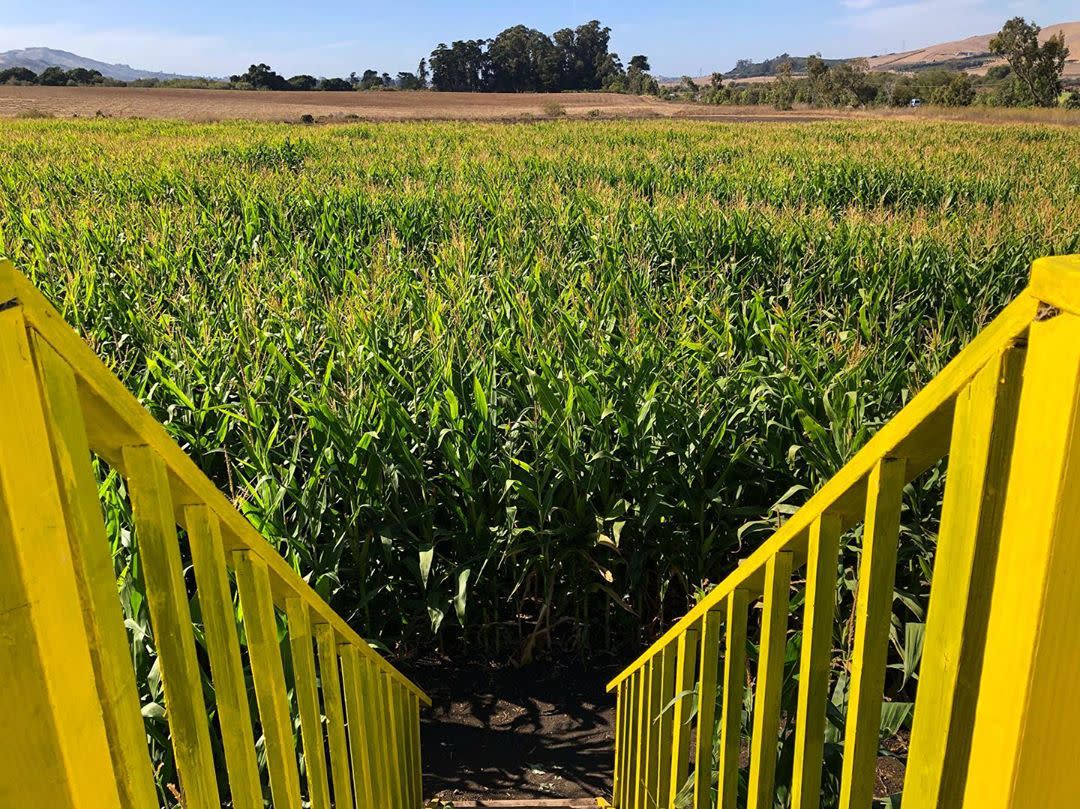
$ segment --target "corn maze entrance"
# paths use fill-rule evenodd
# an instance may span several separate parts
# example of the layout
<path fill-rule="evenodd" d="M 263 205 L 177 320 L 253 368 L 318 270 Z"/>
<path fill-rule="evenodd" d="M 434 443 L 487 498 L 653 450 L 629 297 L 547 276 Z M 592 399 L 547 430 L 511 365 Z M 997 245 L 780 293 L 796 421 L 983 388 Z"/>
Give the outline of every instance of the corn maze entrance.
<path fill-rule="evenodd" d="M 0 260 L 0 660 L 0 809 L 173 808 L 417 809 L 434 796 L 461 806 L 496 806 L 500 790 L 520 807 L 595 805 L 632 809 L 820 809 L 870 809 L 878 799 L 910 809 L 1075 807 L 1080 789 L 1080 632 L 1080 301 L 1080 255 L 1035 261 L 1029 286 L 771 535 L 631 663 L 539 677 L 531 670 L 482 675 L 442 662 L 407 673 L 390 662 L 320 596 L 216 487 L 24 277 Z M 946 475 L 927 607 L 914 703 L 898 704 L 883 693 L 896 631 L 892 606 L 909 483 L 935 469 Z M 127 509 L 119 518 L 146 583 L 147 627 L 135 626 L 123 607 L 100 500 L 100 476 L 121 477 Z M 842 546 L 858 550 L 850 615 L 839 614 L 838 560 Z M 907 755 L 899 787 L 883 790 L 880 758 L 899 735 Z M 154 665 L 133 654 L 128 633 L 137 630 L 156 645 Z"/>

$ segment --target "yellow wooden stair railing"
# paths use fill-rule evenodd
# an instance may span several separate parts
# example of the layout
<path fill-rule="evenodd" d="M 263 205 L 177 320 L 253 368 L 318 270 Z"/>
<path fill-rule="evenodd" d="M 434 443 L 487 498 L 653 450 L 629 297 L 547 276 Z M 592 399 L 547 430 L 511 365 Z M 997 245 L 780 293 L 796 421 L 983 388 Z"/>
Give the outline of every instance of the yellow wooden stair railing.
<path fill-rule="evenodd" d="M 948 455 L 948 470 L 903 793 L 903 809 L 1026 807 L 1041 809 L 1080 806 L 1080 308 L 1080 256 L 1037 260 L 1027 289 L 763 545 L 607 686 L 617 694 L 614 806 L 623 809 L 674 806 L 677 791 L 692 776 L 695 808 L 711 807 L 714 707 L 719 692 L 718 792 L 720 809 L 734 809 L 742 746 L 740 716 L 747 681 L 746 651 L 750 610 L 760 605 L 759 660 L 752 678 L 753 722 L 749 742 L 748 809 L 772 809 L 775 803 L 777 747 L 782 722 L 795 722 L 791 808 L 818 809 L 820 802 L 839 546 L 842 533 L 863 523 L 843 751 L 839 809 L 868 809 L 872 802 L 889 638 L 902 494 L 906 484 Z M 782 716 L 780 698 L 794 572 L 801 572 L 801 656 L 797 665 L 797 703 L 794 716 Z M 696 722 L 690 722 L 695 689 L 698 696 Z M 691 762 L 691 733 L 697 736 Z"/>
<path fill-rule="evenodd" d="M 421 806 L 419 708 L 431 700 L 380 656 L 297 575 L 9 262 L 0 261 L 0 805 L 1 809 L 138 808 L 158 806 L 138 692 L 92 462 L 96 455 L 126 478 L 165 696 L 166 715 L 185 809 L 262 808 L 267 797 L 274 807 L 416 809 Z M 186 531 L 203 622 L 228 784 L 218 784 L 176 527 Z M 270 783 L 262 784 L 228 569 L 235 575 Z M 304 765 L 302 777 L 278 633 L 281 616 L 287 627 Z"/>

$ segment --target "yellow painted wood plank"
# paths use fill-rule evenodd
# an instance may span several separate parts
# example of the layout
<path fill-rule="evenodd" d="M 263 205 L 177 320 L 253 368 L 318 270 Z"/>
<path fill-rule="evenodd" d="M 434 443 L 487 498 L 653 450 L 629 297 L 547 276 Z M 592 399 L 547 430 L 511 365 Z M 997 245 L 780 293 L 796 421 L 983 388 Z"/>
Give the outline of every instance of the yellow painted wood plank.
<path fill-rule="evenodd" d="M 674 809 L 676 796 L 687 780 L 689 769 L 690 745 L 690 730 L 689 721 L 693 706 L 693 694 L 696 678 L 696 665 L 699 652 L 698 645 L 699 634 L 696 627 L 688 630 L 679 640 L 677 648 L 677 658 L 674 689 L 677 700 L 673 710 L 672 725 L 671 766 L 669 780 L 669 788 L 666 806 L 670 809 Z"/>
<path fill-rule="evenodd" d="M 369 748 L 371 741 L 369 731 L 365 727 L 365 712 L 362 701 L 367 697 L 362 691 L 360 653 L 354 644 L 340 644 L 339 649 L 347 717 L 347 725 L 353 782 L 353 788 L 356 809 L 365 809 L 375 804 L 372 776 L 369 766 Z"/>
<path fill-rule="evenodd" d="M 902 457 L 906 459 L 906 482 L 912 480 L 943 457 L 948 448 L 954 396 L 986 362 L 997 356 L 1003 348 L 1025 333 L 1036 314 L 1040 303 L 1028 294 L 1014 301 L 995 319 L 887 424 L 882 427 L 850 461 L 743 563 L 624 670 L 606 685 L 609 692 L 663 648 L 675 642 L 681 634 L 738 588 L 759 592 L 766 561 L 780 551 L 792 551 L 795 569 L 805 560 L 805 538 L 812 523 L 820 514 L 827 512 L 838 514 L 845 529 L 861 521 L 860 504 L 864 502 L 867 480 L 882 457 Z"/>
<path fill-rule="evenodd" d="M 420 706 L 417 697 L 406 689 L 402 689 L 407 705 L 409 748 L 409 784 L 410 804 L 414 807 L 421 807 L 423 803 L 419 712 Z"/>
<path fill-rule="evenodd" d="M 855 624 L 850 686 L 845 730 L 840 802 L 839 809 L 869 809 L 873 795 L 889 632 L 891 618 L 902 494 L 906 479 L 904 459 L 882 459 L 870 475 L 855 610 Z"/>
<path fill-rule="evenodd" d="M 249 700 L 237 633 L 236 619 L 219 524 L 213 512 L 205 506 L 187 506 L 185 510 L 187 529 L 215 694 L 232 802 L 239 809 L 262 809 L 264 804 L 262 787 L 256 755 Z"/>
<path fill-rule="evenodd" d="M 0 806 L 60 809 L 114 809 L 121 806 L 84 623 L 79 618 L 82 607 L 39 388 L 36 380 L 22 307 L 16 306 L 0 311 L 0 423 L 0 660 L 0 715 L 4 726 L 0 736 Z M 0 265 L 0 285 L 6 281 Z"/>
<path fill-rule="evenodd" d="M 635 772 L 637 744 L 638 718 L 637 676 L 633 676 L 625 681 L 626 687 L 626 723 L 625 742 L 623 752 L 623 765 L 624 777 L 620 785 L 620 792 L 615 797 L 614 803 L 620 809 L 627 809 L 632 806 L 636 776 Z"/>
<path fill-rule="evenodd" d="M 718 786 L 718 808 L 723 809 L 734 809 L 736 803 L 741 747 L 741 717 L 746 681 L 746 661 L 747 629 L 750 594 L 745 590 L 736 590 L 731 593 L 727 603 L 723 686 L 721 716 Z"/>
<path fill-rule="evenodd" d="M 1039 258 L 1032 265 L 1030 284 L 1025 294 L 1037 302 L 1044 302 L 1075 315 L 1080 314 L 1080 255 Z"/>
<path fill-rule="evenodd" d="M 403 797 L 396 782 L 399 776 L 392 775 L 397 762 L 388 757 L 393 753 L 390 726 L 393 716 L 389 700 L 395 697 L 396 691 L 390 682 L 362 658 L 360 664 L 362 672 L 362 690 L 365 695 L 365 727 L 371 730 L 368 741 L 369 768 L 373 775 L 373 788 L 376 801 L 381 804 L 398 803 Z"/>
<path fill-rule="evenodd" d="M 251 669 L 263 732 L 271 792 L 275 809 L 300 809 L 301 799 L 295 742 L 278 635 L 278 625 L 271 592 L 268 570 L 261 557 L 246 551 L 236 551 L 232 556 L 248 648 Z"/>
<path fill-rule="evenodd" d="M 308 794 L 311 809 L 329 809 L 330 802 L 325 755 L 322 720 L 315 669 L 314 644 L 308 608 L 305 602 L 297 597 L 286 600 L 286 613 L 295 690 L 300 721 Z"/>
<path fill-rule="evenodd" d="M 622 756 L 626 749 L 626 741 L 623 737 L 623 726 L 626 721 L 626 715 L 623 706 L 626 696 L 625 684 L 621 682 L 616 690 L 615 705 L 615 770 L 611 775 L 611 799 L 619 804 L 619 789 L 622 785 L 623 776 L 622 765 Z"/>
<path fill-rule="evenodd" d="M 904 782 L 904 806 L 913 809 L 948 809 L 962 805 L 994 573 L 1023 372 L 1024 349 L 1010 349 L 986 366 L 958 397 L 921 663 L 910 747 Z"/>
<path fill-rule="evenodd" d="M 283 606 L 287 597 L 296 596 L 304 600 L 318 620 L 331 624 L 342 639 L 355 645 L 359 652 L 414 692 L 424 705 L 431 706 L 430 698 L 373 649 L 303 580 L 217 488 L 166 432 L 163 426 L 134 397 L 27 279 L 14 269 L 8 260 L 0 262 L 0 289 L 6 297 L 0 303 L 13 299 L 19 302 L 18 312 L 71 367 L 78 378 L 78 389 L 91 448 L 113 468 L 126 475 L 123 447 L 144 444 L 152 447 L 159 453 L 169 472 L 177 520 L 181 520 L 184 505 L 207 505 L 220 520 L 226 554 L 241 550 L 253 552 L 267 565 L 275 604 Z"/>
<path fill-rule="evenodd" d="M 420 809 L 421 803 L 419 795 L 416 791 L 416 746 L 413 734 L 414 726 L 412 697 L 406 689 L 399 688 L 404 709 L 404 725 L 406 744 L 406 756 L 405 790 L 408 800 L 408 805 L 414 809 Z"/>
<path fill-rule="evenodd" d="M 172 744 L 186 805 L 190 809 L 219 809 L 220 805 L 201 678 L 196 656 L 195 644 L 167 472 L 161 458 L 153 448 L 144 445 L 125 447 L 123 451 L 137 543 L 146 583 L 146 594 L 164 690 L 166 715 Z"/>
<path fill-rule="evenodd" d="M 645 804 L 649 809 L 653 809 L 659 805 L 659 797 L 660 743 L 662 728 L 659 715 L 664 703 L 664 663 L 667 655 L 665 653 L 654 658 L 649 670 L 648 712 L 647 717 L 648 727 L 645 776 Z"/>
<path fill-rule="evenodd" d="M 839 518 L 825 513 L 812 525 L 809 539 L 797 702 L 792 788 L 792 809 L 820 809 L 821 781 L 834 621 L 835 613 L 837 573 L 841 527 Z"/>
<path fill-rule="evenodd" d="M 638 686 L 638 734 L 637 749 L 635 759 L 635 778 L 633 806 L 637 809 L 644 809 L 647 805 L 648 740 L 650 723 L 648 718 L 649 712 L 649 699 L 651 688 L 652 662 L 650 661 L 641 669 Z"/>
<path fill-rule="evenodd" d="M 405 786 L 408 778 L 405 750 L 407 744 L 404 727 L 405 721 L 405 716 L 400 689 L 395 683 L 390 683 L 390 714 L 391 720 L 389 729 L 392 734 L 393 766 L 393 778 L 391 784 L 391 793 L 399 805 L 404 805 L 407 801 Z"/>
<path fill-rule="evenodd" d="M 1062 313 L 1031 327 L 1008 486 L 964 800 L 964 807 L 1026 809 L 1075 805 L 1080 789 L 1080 745 L 1075 731 L 1080 722 L 1077 675 L 1080 670 L 1080 634 L 1076 629 L 1080 606 L 1080 453 L 1080 317 Z"/>
<path fill-rule="evenodd" d="M 763 603 L 762 625 L 754 705 L 754 712 L 750 751 L 748 809 L 772 809 L 775 799 L 775 771 L 779 738 L 780 704 L 788 622 L 792 556 L 788 551 L 777 554 L 767 565 Z"/>
<path fill-rule="evenodd" d="M 100 501 L 73 371 L 42 339 L 33 337 L 33 348 L 43 396 L 45 414 L 68 532 L 85 627 L 99 695 L 122 804 L 128 807 L 152 807 L 158 803 L 140 704 L 109 545 L 103 521 Z"/>
<path fill-rule="evenodd" d="M 377 709 L 378 726 L 381 730 L 372 738 L 373 752 L 376 756 L 377 766 L 377 771 L 382 774 L 382 784 L 387 785 L 393 771 L 393 745 L 392 734 L 386 730 L 391 713 L 390 701 L 392 692 L 392 681 L 380 672 L 375 672 L 371 680 L 372 693 L 372 701 Z"/>
<path fill-rule="evenodd" d="M 673 708 L 668 707 L 674 698 L 676 691 L 676 672 L 678 660 L 677 647 L 668 647 L 661 656 L 662 666 L 661 672 L 660 697 L 657 710 L 659 714 L 655 721 L 658 739 L 658 745 L 656 761 L 656 783 L 655 798 L 657 807 L 667 809 L 671 790 L 671 765 L 674 737 L 674 717 Z"/>
<path fill-rule="evenodd" d="M 702 619 L 699 674 L 698 679 L 698 705 L 694 775 L 694 809 L 711 809 L 712 774 L 714 740 L 715 706 L 716 702 L 720 644 L 721 640 L 720 631 L 724 619 L 718 609 L 705 614 Z M 735 593 L 731 598 L 745 600 L 745 595 Z"/>
<path fill-rule="evenodd" d="M 352 780 L 348 744 L 345 729 L 345 713 L 342 695 L 342 687 L 338 655 L 338 641 L 333 627 L 326 623 L 315 623 L 314 632 L 318 646 L 320 681 L 327 724 L 327 732 L 334 803 L 335 809 L 347 809 L 353 805 Z"/>

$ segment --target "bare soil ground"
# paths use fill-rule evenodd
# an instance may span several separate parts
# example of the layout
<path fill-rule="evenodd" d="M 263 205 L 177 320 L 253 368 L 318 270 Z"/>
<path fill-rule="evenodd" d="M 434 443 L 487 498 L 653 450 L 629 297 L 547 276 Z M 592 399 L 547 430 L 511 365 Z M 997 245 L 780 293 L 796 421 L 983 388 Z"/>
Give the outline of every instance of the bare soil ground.
<path fill-rule="evenodd" d="M 393 661 L 432 697 L 433 707 L 423 710 L 421 728 L 424 795 L 462 807 L 509 806 L 501 801 L 521 801 L 513 806 L 542 807 L 557 799 L 585 800 L 611 796 L 615 710 L 614 700 L 603 687 L 621 669 L 618 663 L 543 662 L 518 669 L 474 658 L 460 663 L 444 657 L 431 656 Z M 903 790 L 904 764 L 894 756 L 880 756 L 877 763 L 875 797 L 882 798 Z M 908 736 L 905 730 L 887 745 L 895 755 L 907 749 Z M 744 743 L 739 766 L 748 766 L 749 747 Z"/>
<path fill-rule="evenodd" d="M 227 120 L 298 121 L 306 114 L 321 122 L 357 120 L 387 121 L 406 120 L 522 120 L 558 117 L 643 118 L 685 117 L 727 120 L 816 120 L 844 115 L 835 111 L 777 112 L 768 107 L 720 108 L 612 93 L 511 94 L 491 93 L 391 92 L 248 91 L 140 88 L 12 86 L 0 85 L 0 117 L 114 117 L 208 121 Z"/>
<path fill-rule="evenodd" d="M 421 734 L 425 797 L 457 802 L 521 799 L 591 798 L 610 795 L 613 760 L 614 699 L 603 690 L 606 682 L 619 671 L 619 666 L 548 662 L 516 669 L 479 660 L 462 662 L 431 656 L 417 660 L 395 662 L 432 697 L 433 706 L 423 712 Z"/>

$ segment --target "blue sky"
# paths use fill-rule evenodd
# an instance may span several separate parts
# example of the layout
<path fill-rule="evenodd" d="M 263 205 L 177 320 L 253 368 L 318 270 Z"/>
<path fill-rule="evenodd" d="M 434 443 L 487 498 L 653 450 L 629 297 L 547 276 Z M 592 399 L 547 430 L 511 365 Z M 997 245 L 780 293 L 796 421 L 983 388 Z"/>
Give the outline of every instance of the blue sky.
<path fill-rule="evenodd" d="M 1021 14 L 1044 25 L 1080 18 L 1077 0 L 784 0 L 738 3 L 702 0 L 664 3 L 653 0 L 575 0 L 547 3 L 412 0 L 344 3 L 327 0 L 243 0 L 239 2 L 200 0 L 166 3 L 117 0 L 52 0 L 46 3 L 0 0 L 0 51 L 29 46 L 55 47 L 109 62 L 123 62 L 139 68 L 196 74 L 225 75 L 242 71 L 250 62 L 265 61 L 284 74 L 344 75 L 370 67 L 388 71 L 411 70 L 439 41 L 490 36 L 518 22 L 548 32 L 595 18 L 612 27 L 612 47 L 626 60 L 635 53 L 648 54 L 655 73 L 666 75 L 700 74 L 731 67 L 738 57 L 765 58 L 785 51 L 839 57 L 889 52 L 996 30 L 1005 19 Z"/>

